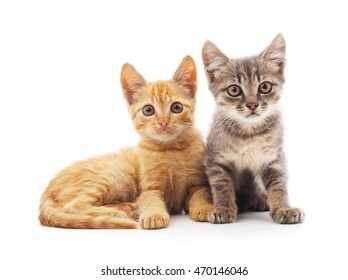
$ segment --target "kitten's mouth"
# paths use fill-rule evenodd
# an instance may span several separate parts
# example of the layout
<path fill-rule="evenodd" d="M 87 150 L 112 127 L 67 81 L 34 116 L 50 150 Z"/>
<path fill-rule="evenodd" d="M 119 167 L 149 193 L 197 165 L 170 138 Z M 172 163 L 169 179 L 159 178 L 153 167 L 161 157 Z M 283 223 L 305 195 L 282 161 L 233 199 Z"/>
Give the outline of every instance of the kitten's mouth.
<path fill-rule="evenodd" d="M 167 130 L 161 130 L 160 133 L 165 134 L 171 134 L 174 132 Z"/>
<path fill-rule="evenodd" d="M 159 131 L 159 133 L 164 134 L 171 134 L 174 132 L 170 129 L 166 128 L 160 128 Z"/>
<path fill-rule="evenodd" d="M 261 115 L 254 112 L 251 113 L 244 118 L 247 118 L 252 117 L 250 118 L 256 117 Z"/>

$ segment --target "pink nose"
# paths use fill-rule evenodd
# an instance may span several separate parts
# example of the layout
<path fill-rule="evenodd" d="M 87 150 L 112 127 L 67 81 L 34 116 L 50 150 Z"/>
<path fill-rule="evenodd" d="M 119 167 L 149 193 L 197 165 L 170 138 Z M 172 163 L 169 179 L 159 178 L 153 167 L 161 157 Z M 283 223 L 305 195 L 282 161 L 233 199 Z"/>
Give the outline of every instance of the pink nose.
<path fill-rule="evenodd" d="M 259 105 L 259 103 L 257 102 L 248 102 L 247 104 L 246 102 L 246 107 L 247 107 L 252 111 L 254 112 Z"/>
<path fill-rule="evenodd" d="M 165 129 L 167 128 L 168 123 L 168 119 L 165 118 L 163 119 L 159 122 L 162 128 Z"/>

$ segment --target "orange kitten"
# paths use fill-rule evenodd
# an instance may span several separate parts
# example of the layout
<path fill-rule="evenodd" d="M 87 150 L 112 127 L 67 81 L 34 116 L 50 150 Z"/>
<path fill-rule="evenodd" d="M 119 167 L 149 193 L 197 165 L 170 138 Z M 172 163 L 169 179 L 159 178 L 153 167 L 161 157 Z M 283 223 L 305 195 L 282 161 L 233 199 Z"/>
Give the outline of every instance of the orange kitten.
<path fill-rule="evenodd" d="M 129 64 L 124 65 L 121 72 L 121 83 L 131 117 L 135 127 L 141 136 L 140 144 L 133 148 L 123 149 L 118 153 L 92 158 L 75 164 L 62 171 L 50 182 L 48 187 L 42 195 L 39 218 L 42 225 L 69 228 L 136 228 L 140 224 L 141 228 L 149 229 L 166 228 L 169 223 L 169 214 L 181 214 L 183 209 L 189 209 L 189 216 L 196 221 L 207 221 L 207 213 L 211 210 L 210 195 L 203 172 L 203 161 L 205 153 L 205 147 L 200 134 L 193 125 L 193 116 L 195 104 L 196 84 L 196 67 L 192 58 L 188 55 L 183 60 L 171 80 L 149 83 Z"/>

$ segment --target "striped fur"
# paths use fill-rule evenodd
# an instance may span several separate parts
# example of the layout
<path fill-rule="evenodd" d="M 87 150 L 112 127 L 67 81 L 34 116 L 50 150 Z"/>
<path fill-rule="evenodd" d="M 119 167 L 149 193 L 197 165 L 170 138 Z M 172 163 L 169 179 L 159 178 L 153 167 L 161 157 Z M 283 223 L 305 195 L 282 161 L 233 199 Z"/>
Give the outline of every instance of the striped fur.
<path fill-rule="evenodd" d="M 208 41 L 203 48 L 202 55 L 209 87 L 215 98 L 218 106 L 214 116 L 214 121 L 208 139 L 205 166 L 212 191 L 215 209 L 209 215 L 209 221 L 215 223 L 227 223 L 236 221 L 238 212 L 249 210 L 262 211 L 269 210 L 273 220 L 279 223 L 295 223 L 302 222 L 304 218 L 304 212 L 297 208 L 291 208 L 288 202 L 286 164 L 283 149 L 283 131 L 280 113 L 277 105 L 284 82 L 285 52 L 285 42 L 282 36 L 278 35 L 263 53 L 257 56 L 239 59 L 230 59 L 212 43 Z M 228 95 L 231 84 L 242 90 L 239 96 Z M 261 85 L 272 84 L 270 92 L 262 93 Z"/>
<path fill-rule="evenodd" d="M 191 218 L 196 221 L 207 221 L 208 212 L 212 209 L 210 193 L 204 174 L 203 162 L 206 150 L 201 135 L 195 128 L 193 122 L 193 116 L 195 104 L 196 82 L 196 71 L 195 64 L 192 58 L 188 56 L 182 62 L 170 81 L 161 81 L 149 83 L 129 64 L 125 64 L 121 72 L 121 82 L 129 111 L 135 127 L 141 137 L 138 147 L 124 149 L 117 153 L 93 158 L 74 164 L 61 172 L 50 182 L 41 199 L 39 219 L 42 225 L 69 228 L 137 228 L 154 229 L 167 227 L 169 223 L 169 215 L 181 213 L 185 208 L 189 213 Z M 183 107 L 182 112 L 175 113 L 170 110 L 174 102 L 180 102 Z M 149 105 L 153 106 L 155 113 L 150 116 L 144 114 L 143 109 Z"/>

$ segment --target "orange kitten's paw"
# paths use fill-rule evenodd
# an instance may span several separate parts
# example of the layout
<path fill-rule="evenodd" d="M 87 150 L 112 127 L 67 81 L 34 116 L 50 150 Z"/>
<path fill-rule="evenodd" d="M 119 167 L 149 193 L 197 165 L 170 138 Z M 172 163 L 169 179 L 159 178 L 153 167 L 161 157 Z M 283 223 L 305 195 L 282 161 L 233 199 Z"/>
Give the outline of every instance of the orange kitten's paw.
<path fill-rule="evenodd" d="M 199 222 L 207 222 L 208 220 L 208 213 L 212 211 L 213 210 L 213 206 L 209 204 L 205 205 L 203 205 L 198 207 L 194 207 L 189 210 L 189 215 L 192 220 Z"/>
<path fill-rule="evenodd" d="M 125 212 L 129 218 L 136 220 L 140 219 L 139 218 L 138 209 L 138 205 L 135 203 L 122 203 L 123 211 L 125 211 Z"/>
<path fill-rule="evenodd" d="M 304 222 L 305 214 L 301 209 L 297 208 L 280 208 L 278 209 L 271 209 L 270 214 L 273 220 L 278 223 L 283 224 L 291 224 L 300 223 Z"/>
<path fill-rule="evenodd" d="M 151 212 L 149 213 L 145 213 L 142 215 L 141 215 L 139 220 L 140 222 L 141 227 L 145 229 L 158 229 L 167 227 L 169 224 L 170 218 L 169 214 L 164 212 L 162 213 L 155 213 Z"/>
<path fill-rule="evenodd" d="M 232 223 L 236 221 L 237 219 L 237 207 L 230 208 L 222 207 L 215 207 L 208 215 L 208 221 L 211 223 L 221 224 L 222 223 Z"/>
<path fill-rule="evenodd" d="M 137 221 L 139 217 L 138 210 L 138 206 L 136 203 L 128 202 L 118 202 L 120 203 L 115 203 L 106 205 L 106 206 L 111 208 L 115 208 L 123 212 L 124 214 L 124 218 L 130 218 Z"/>

